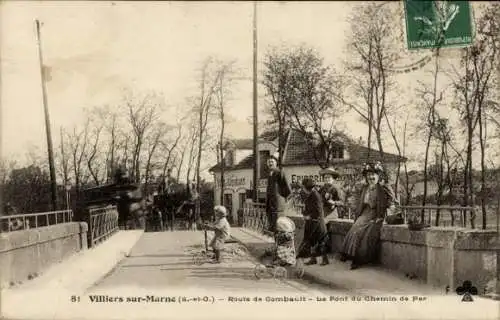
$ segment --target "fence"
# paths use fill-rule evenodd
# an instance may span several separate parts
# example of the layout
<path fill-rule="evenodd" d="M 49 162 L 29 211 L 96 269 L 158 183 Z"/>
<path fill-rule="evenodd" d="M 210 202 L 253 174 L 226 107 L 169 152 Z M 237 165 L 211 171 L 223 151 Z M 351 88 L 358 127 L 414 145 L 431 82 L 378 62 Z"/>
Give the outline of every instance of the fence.
<path fill-rule="evenodd" d="M 446 206 L 400 206 L 400 207 L 405 223 L 411 220 L 417 221 L 421 223 L 425 223 L 434 226 L 456 226 L 466 228 L 469 226 L 472 229 L 476 228 L 476 218 L 481 219 L 479 226 L 482 225 L 482 216 L 477 214 L 478 210 L 476 207 Z"/>
<path fill-rule="evenodd" d="M 268 233 L 269 225 L 264 204 L 256 203 L 252 202 L 248 202 L 244 204 L 243 211 L 243 227 L 248 228 L 261 233 Z"/>
<path fill-rule="evenodd" d="M 406 225 L 410 220 L 417 221 L 421 223 L 426 223 L 432 226 L 454 227 L 454 226 L 466 228 L 475 229 L 477 225 L 482 226 L 482 216 L 479 212 L 477 207 L 447 206 L 400 206 L 395 209 L 403 214 L 404 222 Z M 244 204 L 243 215 L 243 226 L 262 233 L 268 233 L 268 224 L 266 212 L 264 204 L 249 202 Z M 337 207 L 339 218 L 354 220 L 353 212 L 348 206 Z M 297 203 L 293 203 L 291 206 L 297 215 L 302 214 L 303 204 Z"/>
<path fill-rule="evenodd" d="M 119 230 L 118 225 L 118 214 L 116 206 L 109 206 L 101 208 L 95 208 L 89 209 L 89 247 L 93 247 L 99 243 L 110 237 L 112 235 Z"/>
<path fill-rule="evenodd" d="M 26 214 L 22 214 L 3 216 L 0 217 L 0 232 L 10 232 L 14 231 L 31 229 L 35 228 L 44 227 L 57 224 L 65 223 L 73 221 L 73 210 L 61 210 L 59 211 L 53 211 L 36 213 Z"/>

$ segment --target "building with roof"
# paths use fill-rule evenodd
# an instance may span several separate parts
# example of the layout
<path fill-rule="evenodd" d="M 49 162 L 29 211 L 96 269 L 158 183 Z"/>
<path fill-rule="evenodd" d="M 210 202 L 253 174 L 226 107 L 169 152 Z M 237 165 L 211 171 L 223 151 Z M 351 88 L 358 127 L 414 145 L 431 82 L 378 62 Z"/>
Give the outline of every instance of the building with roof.
<path fill-rule="evenodd" d="M 238 139 L 229 141 L 225 144 L 224 169 L 224 190 L 221 190 L 221 174 L 222 162 L 209 169 L 214 177 L 214 189 L 215 204 L 220 204 L 221 191 L 224 195 L 224 204 L 232 214 L 233 219 L 237 219 L 237 212 L 247 200 L 252 198 L 253 178 L 253 139 Z M 394 173 L 399 163 L 406 161 L 404 157 L 371 149 L 353 142 L 349 139 L 343 139 L 335 142 L 334 156 L 330 163 L 338 170 L 341 175 L 340 179 L 359 178 L 362 164 L 371 161 L 381 161 L 390 177 L 394 178 Z M 306 177 L 311 177 L 319 184 L 323 183 L 319 173 L 321 168 L 314 154 L 310 141 L 306 140 L 304 134 L 298 130 L 290 129 L 285 132 L 282 162 L 283 171 L 291 184 L 299 184 Z M 266 165 L 268 157 L 278 151 L 278 135 L 276 131 L 270 131 L 262 134 L 259 138 L 258 143 L 260 168 L 258 190 L 259 202 L 265 202 L 265 196 L 268 172 Z"/>

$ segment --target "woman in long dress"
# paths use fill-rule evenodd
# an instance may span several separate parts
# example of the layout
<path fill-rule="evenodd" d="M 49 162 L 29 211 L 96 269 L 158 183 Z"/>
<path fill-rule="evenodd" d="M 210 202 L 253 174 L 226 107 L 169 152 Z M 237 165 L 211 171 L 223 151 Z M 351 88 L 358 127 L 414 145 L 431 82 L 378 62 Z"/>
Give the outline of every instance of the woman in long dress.
<path fill-rule="evenodd" d="M 395 197 L 393 192 L 388 185 L 379 183 L 380 176 L 383 175 L 383 169 L 380 163 L 374 164 L 367 164 L 363 170 L 363 174 L 367 183 L 362 189 L 355 214 L 355 222 L 345 237 L 341 254 L 341 261 L 352 260 L 351 269 L 355 269 L 365 264 L 375 262 L 378 258 L 380 242 L 380 231 L 388 209 L 395 204 Z"/>
<path fill-rule="evenodd" d="M 322 199 L 320 193 L 314 188 L 315 184 L 311 178 L 305 178 L 302 183 L 305 198 L 304 203 L 304 217 L 305 219 L 304 234 L 303 240 L 299 251 L 298 258 L 312 257 L 306 264 L 308 265 L 317 264 L 317 256 L 323 256 L 321 265 L 325 265 L 329 264 L 328 256 L 329 246 L 329 239 L 324 216 Z"/>

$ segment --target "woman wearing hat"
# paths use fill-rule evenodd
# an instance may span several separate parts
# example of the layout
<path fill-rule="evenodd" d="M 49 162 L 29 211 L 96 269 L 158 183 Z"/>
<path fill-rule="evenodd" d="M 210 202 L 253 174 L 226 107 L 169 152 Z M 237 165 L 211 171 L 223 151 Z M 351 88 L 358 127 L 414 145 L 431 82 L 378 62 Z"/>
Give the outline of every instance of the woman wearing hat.
<path fill-rule="evenodd" d="M 302 183 L 304 195 L 304 212 L 305 218 L 304 235 L 302 243 L 299 251 L 298 258 L 304 258 L 309 256 L 312 258 L 306 264 L 311 265 L 317 263 L 317 257 L 321 255 L 323 256 L 321 265 L 325 265 L 329 263 L 327 254 L 328 242 L 328 235 L 324 217 L 322 198 L 319 192 L 314 188 L 315 184 L 312 178 L 305 178 Z"/>
<path fill-rule="evenodd" d="M 339 173 L 335 169 L 330 167 L 322 170 L 318 173 L 323 177 L 325 183 L 324 184 L 319 191 L 323 201 L 323 206 L 325 217 L 330 216 L 335 210 L 338 205 L 342 204 L 341 197 L 342 191 L 336 185 L 336 181 L 339 177 Z M 338 214 L 333 218 L 338 218 Z"/>
<path fill-rule="evenodd" d="M 370 164 L 365 165 L 362 173 L 366 180 L 367 184 L 362 187 L 360 196 L 355 214 L 355 222 L 345 237 L 341 254 L 341 261 L 352 260 L 351 269 L 355 269 L 364 264 L 376 261 L 378 257 L 380 234 L 380 230 L 387 212 L 388 208 L 392 206 L 395 202 L 394 194 L 388 185 L 380 185 L 379 180 L 384 171 L 380 163 Z"/>

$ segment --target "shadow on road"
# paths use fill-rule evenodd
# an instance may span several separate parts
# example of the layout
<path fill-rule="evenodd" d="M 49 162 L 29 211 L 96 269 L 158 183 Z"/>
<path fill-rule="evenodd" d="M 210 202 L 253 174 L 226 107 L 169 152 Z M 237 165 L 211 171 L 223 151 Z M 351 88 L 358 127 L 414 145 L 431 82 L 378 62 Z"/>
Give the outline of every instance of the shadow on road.
<path fill-rule="evenodd" d="M 156 258 L 154 257 L 163 258 L 174 258 L 178 257 L 181 258 L 185 257 L 185 258 L 189 257 L 189 255 L 183 254 L 146 254 L 144 255 L 133 255 L 126 257 L 129 258 Z"/>
<path fill-rule="evenodd" d="M 136 264 L 123 264 L 120 268 L 126 269 L 124 268 L 144 267 L 157 267 L 173 265 L 188 265 L 192 264 L 192 260 L 190 259 L 189 259 L 185 261 L 174 262 L 164 263 L 160 263 Z M 179 268 L 182 269 L 186 269 L 184 268 Z"/>

